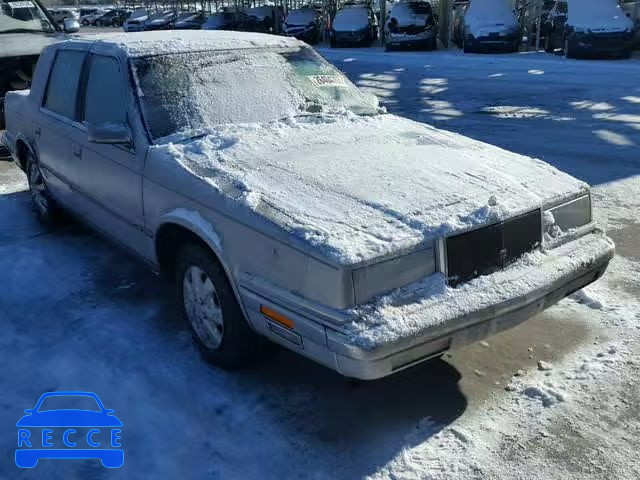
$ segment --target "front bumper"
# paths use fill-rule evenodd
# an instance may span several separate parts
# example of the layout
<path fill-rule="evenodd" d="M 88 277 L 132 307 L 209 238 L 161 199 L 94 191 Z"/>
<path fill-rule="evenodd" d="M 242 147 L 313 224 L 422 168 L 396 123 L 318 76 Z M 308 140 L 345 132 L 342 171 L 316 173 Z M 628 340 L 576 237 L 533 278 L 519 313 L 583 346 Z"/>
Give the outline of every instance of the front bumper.
<path fill-rule="evenodd" d="M 469 48 L 478 51 L 508 51 L 518 47 L 520 43 L 520 32 L 515 31 L 493 35 L 485 35 L 475 36 L 471 34 L 467 34 L 465 37 L 465 45 Z"/>
<path fill-rule="evenodd" d="M 395 46 L 408 45 L 427 45 L 434 38 L 436 33 L 432 28 L 418 33 L 395 33 L 391 32 L 387 34 L 387 44 Z"/>
<path fill-rule="evenodd" d="M 614 254 L 614 245 L 602 232 L 595 231 L 536 256 L 535 261 L 520 262 L 500 272 L 474 280 L 456 289 L 446 289 L 441 293 L 408 301 L 402 305 L 402 315 L 394 316 L 401 310 L 384 307 L 384 301 L 377 306 L 372 303 L 358 309 L 320 312 L 301 303 L 296 306 L 290 298 L 280 297 L 259 281 L 242 282 L 240 290 L 241 296 L 249 321 L 256 330 L 275 342 L 279 343 L 348 377 L 370 380 L 387 376 L 450 350 L 476 341 L 522 323 L 574 292 L 588 285 L 602 276 Z M 285 328 L 260 313 L 260 306 L 266 306 L 283 314 L 294 322 L 294 328 Z M 374 317 L 362 313 L 380 307 Z"/>
<path fill-rule="evenodd" d="M 336 43 L 351 44 L 360 43 L 371 40 L 368 31 L 349 31 L 345 32 L 337 31 L 332 31 L 331 36 Z"/>
<path fill-rule="evenodd" d="M 623 33 L 604 33 L 600 34 L 586 33 L 573 33 L 569 38 L 570 46 L 573 51 L 582 55 L 620 55 L 631 51 L 633 46 L 633 33 L 621 32 Z"/>

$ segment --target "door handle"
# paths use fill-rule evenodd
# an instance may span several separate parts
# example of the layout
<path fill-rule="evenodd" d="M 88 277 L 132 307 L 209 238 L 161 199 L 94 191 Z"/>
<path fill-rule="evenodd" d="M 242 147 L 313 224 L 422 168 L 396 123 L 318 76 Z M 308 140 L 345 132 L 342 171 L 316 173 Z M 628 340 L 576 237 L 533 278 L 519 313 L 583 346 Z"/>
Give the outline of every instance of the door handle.
<path fill-rule="evenodd" d="M 78 157 L 76 158 L 81 158 L 82 154 L 82 149 L 80 145 L 74 145 L 72 151 L 73 156 Z"/>
<path fill-rule="evenodd" d="M 41 133 L 41 129 L 40 128 L 36 128 L 34 132 L 37 137 L 40 137 Z"/>

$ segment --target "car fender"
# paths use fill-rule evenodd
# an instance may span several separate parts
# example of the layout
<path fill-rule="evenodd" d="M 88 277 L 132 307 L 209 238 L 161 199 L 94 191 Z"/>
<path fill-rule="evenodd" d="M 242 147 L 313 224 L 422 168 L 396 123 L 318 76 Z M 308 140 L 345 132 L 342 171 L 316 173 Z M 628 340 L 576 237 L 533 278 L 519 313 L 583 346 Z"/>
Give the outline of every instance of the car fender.
<path fill-rule="evenodd" d="M 159 217 L 157 232 L 165 225 L 171 224 L 178 225 L 185 228 L 193 233 L 206 243 L 216 256 L 223 268 L 226 274 L 235 296 L 248 324 L 254 328 L 244 306 L 235 278 L 225 259 L 222 237 L 211 222 L 204 218 L 197 210 L 182 208 L 177 208 Z"/>

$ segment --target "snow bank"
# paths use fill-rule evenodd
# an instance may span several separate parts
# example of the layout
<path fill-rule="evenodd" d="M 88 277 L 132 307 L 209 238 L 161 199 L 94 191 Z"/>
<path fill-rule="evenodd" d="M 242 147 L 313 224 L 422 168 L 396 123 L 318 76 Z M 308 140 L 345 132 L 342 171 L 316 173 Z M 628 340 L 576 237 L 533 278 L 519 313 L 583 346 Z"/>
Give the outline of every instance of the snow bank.
<path fill-rule="evenodd" d="M 340 116 L 312 116 L 264 124 L 228 126 L 217 128 L 204 138 L 188 143 L 170 143 L 153 148 L 158 152 L 234 199 L 243 192 L 252 192 L 251 201 L 242 205 L 281 227 L 292 236 L 320 251 L 323 256 L 342 264 L 356 264 L 409 251 L 426 244 L 430 245 L 435 237 L 466 230 L 557 202 L 576 192 L 587 188 L 584 184 L 542 162 L 521 156 L 451 133 L 437 130 L 422 124 L 390 115 L 363 118 L 346 112 Z"/>

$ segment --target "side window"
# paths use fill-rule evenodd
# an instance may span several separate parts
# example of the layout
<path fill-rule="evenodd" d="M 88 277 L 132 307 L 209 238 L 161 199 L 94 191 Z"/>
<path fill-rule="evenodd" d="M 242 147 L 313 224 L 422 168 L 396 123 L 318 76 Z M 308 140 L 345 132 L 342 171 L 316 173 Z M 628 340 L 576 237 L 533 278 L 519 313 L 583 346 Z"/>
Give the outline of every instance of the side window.
<path fill-rule="evenodd" d="M 125 92 L 118 62 L 114 58 L 97 55 L 93 55 L 91 58 L 85 96 L 83 121 L 90 124 L 109 123 L 127 123 L 127 114 Z"/>
<path fill-rule="evenodd" d="M 45 96 L 44 107 L 53 112 L 71 119 L 75 119 L 77 91 L 79 85 L 82 68 L 85 57 L 85 52 L 69 50 L 60 50 L 56 55 L 50 75 Z"/>

